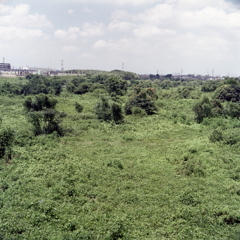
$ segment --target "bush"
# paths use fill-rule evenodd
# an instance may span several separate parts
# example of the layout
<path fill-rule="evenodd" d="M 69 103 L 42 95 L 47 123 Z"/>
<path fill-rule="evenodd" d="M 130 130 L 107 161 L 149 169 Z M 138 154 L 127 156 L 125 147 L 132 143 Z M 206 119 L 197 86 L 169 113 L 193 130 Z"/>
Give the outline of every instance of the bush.
<path fill-rule="evenodd" d="M 90 91 L 91 85 L 93 84 L 86 82 L 82 83 L 81 83 L 74 92 L 76 94 L 84 94 Z"/>
<path fill-rule="evenodd" d="M 13 130 L 9 128 L 5 128 L 7 129 L 1 129 L 0 132 L 0 158 L 7 157 L 9 159 L 11 159 L 12 153 L 12 147 L 15 135 Z"/>
<path fill-rule="evenodd" d="M 239 133 L 234 130 L 235 131 L 228 131 L 228 132 L 224 134 L 224 143 L 229 145 L 233 145 L 239 142 L 240 142 L 240 138 Z"/>
<path fill-rule="evenodd" d="M 222 132 L 218 129 L 216 129 L 210 134 L 209 139 L 210 141 L 214 143 L 217 142 L 222 141 L 223 140 L 223 136 Z"/>
<path fill-rule="evenodd" d="M 215 92 L 214 95 L 215 98 L 220 100 L 223 101 L 229 101 L 236 102 L 240 100 L 240 86 L 236 85 L 223 85 L 219 87 L 218 87 Z"/>
<path fill-rule="evenodd" d="M 112 113 L 112 118 L 115 123 L 122 123 L 124 118 L 122 110 L 122 107 L 118 104 L 119 103 L 113 102 L 111 107 Z"/>
<path fill-rule="evenodd" d="M 47 95 L 43 94 L 40 94 L 33 97 L 27 97 L 23 104 L 24 107 L 27 112 L 32 111 L 40 111 L 48 108 L 55 109 L 56 103 L 57 105 L 57 100 Z"/>
<path fill-rule="evenodd" d="M 104 96 L 102 96 L 100 101 L 96 104 L 95 109 L 95 113 L 97 116 L 97 118 L 105 121 L 109 121 L 113 120 L 116 123 L 122 123 L 124 118 L 121 107 L 118 103 L 111 101 L 110 100 L 110 99 Z"/>
<path fill-rule="evenodd" d="M 131 110 L 133 115 L 144 116 L 146 116 L 147 115 L 144 109 L 143 109 L 139 107 L 132 107 L 132 109 Z"/>
<path fill-rule="evenodd" d="M 77 102 L 75 102 L 75 110 L 80 113 L 83 111 L 83 106 Z"/>
<path fill-rule="evenodd" d="M 122 79 L 114 75 L 109 77 L 105 80 L 104 84 L 108 93 L 111 94 L 119 95 L 121 96 L 125 94 L 127 90 L 127 81 L 123 80 Z"/>
<path fill-rule="evenodd" d="M 55 108 L 57 101 L 57 100 L 50 97 L 44 94 L 40 94 L 34 97 L 29 97 L 25 100 L 23 104 L 27 112 L 27 117 L 28 121 L 32 124 L 33 128 L 34 135 L 46 134 L 50 134 L 55 131 L 60 135 L 64 134 L 63 133 L 61 128 L 60 125 L 59 125 L 63 117 L 66 117 L 66 114 L 62 112 L 58 112 Z"/>
<path fill-rule="evenodd" d="M 154 100 L 158 98 L 157 97 L 156 90 L 152 88 L 144 89 L 138 87 L 136 88 L 135 88 L 129 101 L 126 103 L 125 108 L 125 113 L 129 115 L 130 114 L 132 114 L 132 108 L 134 107 L 138 107 L 142 109 L 146 112 L 147 115 L 150 115 L 156 113 L 157 110 Z"/>
<path fill-rule="evenodd" d="M 46 94 L 52 94 L 59 95 L 62 91 L 62 85 L 59 79 L 57 78 L 51 79 L 44 76 L 36 75 L 31 75 L 29 79 L 28 78 L 29 82 L 25 85 L 24 85 L 21 91 L 21 93 L 25 95 L 45 93 Z"/>
<path fill-rule="evenodd" d="M 212 111 L 212 107 L 208 98 L 206 97 L 205 97 L 199 102 L 198 102 L 194 105 L 192 110 L 194 111 L 195 115 L 195 120 L 199 123 L 201 123 L 202 122 L 204 118 L 211 117 L 213 116 Z"/>
<path fill-rule="evenodd" d="M 238 118 L 239 120 L 240 116 L 240 108 L 239 104 L 231 102 L 229 102 L 227 106 L 227 111 L 226 111 L 228 115 L 232 118 Z"/>

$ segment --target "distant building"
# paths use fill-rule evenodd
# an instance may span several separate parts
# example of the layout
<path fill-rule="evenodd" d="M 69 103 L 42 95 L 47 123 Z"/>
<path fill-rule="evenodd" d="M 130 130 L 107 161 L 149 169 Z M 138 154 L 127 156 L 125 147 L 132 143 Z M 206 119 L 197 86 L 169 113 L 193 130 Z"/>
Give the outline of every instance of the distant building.
<path fill-rule="evenodd" d="M 11 70 L 11 66 L 10 63 L 0 63 L 0 71 L 7 71 Z"/>

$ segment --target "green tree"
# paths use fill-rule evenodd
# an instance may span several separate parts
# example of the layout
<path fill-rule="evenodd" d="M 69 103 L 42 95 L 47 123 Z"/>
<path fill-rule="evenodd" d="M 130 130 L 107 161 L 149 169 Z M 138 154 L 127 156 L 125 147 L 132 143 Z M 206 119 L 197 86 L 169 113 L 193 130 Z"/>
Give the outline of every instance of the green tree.
<path fill-rule="evenodd" d="M 240 116 L 240 107 L 238 103 L 229 102 L 227 105 L 227 114 L 232 118 L 238 118 L 239 120 Z"/>
<path fill-rule="evenodd" d="M 109 94 L 113 94 L 122 96 L 123 95 L 126 93 L 127 89 L 127 81 L 123 80 L 120 78 L 114 75 L 112 75 L 105 80 L 104 84 Z"/>
<path fill-rule="evenodd" d="M 80 113 L 81 112 L 83 111 L 83 106 L 77 102 L 75 102 L 75 110 Z"/>
<path fill-rule="evenodd" d="M 204 118 L 208 117 L 212 117 L 213 115 L 212 111 L 212 107 L 208 98 L 206 97 L 205 96 L 202 100 L 194 104 L 192 111 L 193 110 L 195 114 L 195 120 L 199 123 L 201 123 L 202 122 Z"/>
<path fill-rule="evenodd" d="M 87 93 L 90 89 L 92 85 L 92 84 L 88 82 L 84 82 L 80 84 L 79 85 L 74 92 L 76 94 L 83 94 Z"/>
<path fill-rule="evenodd" d="M 13 130 L 9 128 L 1 128 L 0 131 L 0 158 L 7 157 L 9 159 L 11 159 L 12 153 L 12 148 L 15 137 L 15 134 Z M 0 126 L 2 122 L 2 119 L 0 119 Z"/>
<path fill-rule="evenodd" d="M 111 106 L 109 98 L 108 98 L 104 96 L 102 96 L 99 102 L 98 101 L 95 107 L 95 114 L 96 114 L 98 119 L 101 119 L 105 121 L 109 121 L 113 119 L 112 118 Z"/>
<path fill-rule="evenodd" d="M 223 101 L 230 101 L 235 102 L 240 101 L 240 86 L 236 85 L 223 85 L 219 87 L 218 87 L 215 92 L 214 95 L 215 98 L 220 100 Z"/>
<path fill-rule="evenodd" d="M 133 93 L 128 102 L 126 103 L 125 108 L 125 112 L 127 115 L 132 114 L 132 108 L 135 107 L 139 107 L 144 110 L 145 110 L 146 114 L 149 115 L 156 113 L 157 110 L 154 100 L 158 98 L 157 97 L 156 90 L 152 88 L 144 89 L 138 87 L 136 88 L 135 88 Z"/>
<path fill-rule="evenodd" d="M 113 101 L 105 96 L 102 96 L 99 102 L 96 104 L 95 109 L 95 113 L 97 116 L 97 118 L 106 121 L 113 121 L 118 124 L 123 122 L 124 118 L 122 110 L 122 107 L 117 103 Z"/>
<path fill-rule="evenodd" d="M 35 135 L 44 134 L 49 134 L 55 131 L 60 135 L 63 135 L 62 128 L 61 130 L 60 124 L 62 120 L 66 115 L 66 114 L 62 112 L 58 112 L 55 108 L 57 101 L 57 100 L 43 94 L 40 94 L 33 97 L 29 97 L 24 101 L 23 105 L 27 113 L 27 117 L 28 121 L 32 124 L 33 128 L 33 131 Z"/>

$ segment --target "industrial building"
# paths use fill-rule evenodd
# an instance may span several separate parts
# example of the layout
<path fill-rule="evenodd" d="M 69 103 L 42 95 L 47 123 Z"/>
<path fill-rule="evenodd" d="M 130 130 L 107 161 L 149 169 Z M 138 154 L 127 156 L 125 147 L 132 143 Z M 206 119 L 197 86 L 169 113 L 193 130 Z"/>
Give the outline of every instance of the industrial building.
<path fill-rule="evenodd" d="M 0 63 L 0 71 L 10 71 L 11 70 L 11 66 L 10 63 Z"/>

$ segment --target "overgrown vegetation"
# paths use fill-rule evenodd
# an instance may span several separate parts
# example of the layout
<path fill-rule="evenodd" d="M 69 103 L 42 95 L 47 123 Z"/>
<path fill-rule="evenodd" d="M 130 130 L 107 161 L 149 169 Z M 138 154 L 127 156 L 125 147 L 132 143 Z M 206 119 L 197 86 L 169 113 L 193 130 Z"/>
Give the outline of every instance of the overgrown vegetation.
<path fill-rule="evenodd" d="M 153 76 L 149 79 L 141 80 L 133 73 L 115 71 L 108 73 L 70 77 L 59 77 L 29 76 L 25 79 L 0 80 L 0 107 L 1 111 L 0 138 L 0 238 L 5 240 L 16 239 L 76 240 L 83 239 L 239 239 L 240 214 L 238 206 L 240 195 L 240 164 L 239 160 L 240 142 L 240 112 L 238 91 L 239 79 L 229 79 L 206 82 L 174 79 L 169 75 L 162 79 L 158 76 Z"/>

